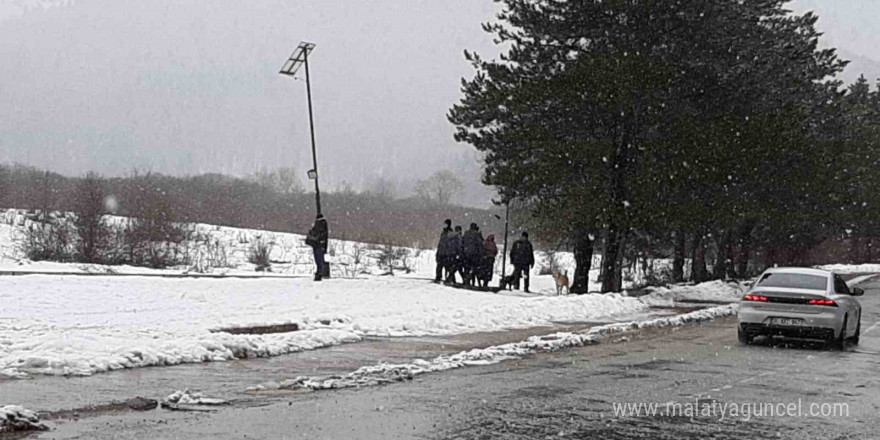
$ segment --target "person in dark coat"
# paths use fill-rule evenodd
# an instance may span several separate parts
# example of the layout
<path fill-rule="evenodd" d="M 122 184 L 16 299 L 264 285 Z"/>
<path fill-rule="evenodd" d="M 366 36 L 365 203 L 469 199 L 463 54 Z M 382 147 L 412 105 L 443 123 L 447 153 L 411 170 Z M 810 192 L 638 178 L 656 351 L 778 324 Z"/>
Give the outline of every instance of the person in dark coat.
<path fill-rule="evenodd" d="M 487 287 L 492 280 L 495 260 L 498 253 L 498 249 L 494 238 L 494 234 L 489 234 L 484 241 L 484 253 L 481 274 L 481 279 L 483 287 Z"/>
<path fill-rule="evenodd" d="M 524 277 L 524 291 L 529 293 L 530 270 L 534 265 L 534 256 L 533 247 L 528 238 L 528 232 L 523 232 L 520 238 L 514 243 L 510 252 L 510 259 L 514 269 L 513 275 L 514 279 L 514 285 L 518 290 L 520 278 Z"/>
<path fill-rule="evenodd" d="M 321 281 L 324 275 L 325 259 L 325 255 L 328 247 L 329 235 L 329 229 L 327 221 L 322 214 L 318 214 L 314 224 L 308 233 L 306 242 L 313 248 L 314 259 L 316 266 L 316 270 L 314 278 L 315 281 Z"/>
<path fill-rule="evenodd" d="M 449 234 L 448 239 L 449 253 L 447 263 L 447 283 L 456 283 L 455 273 L 461 271 L 462 251 L 462 245 L 461 226 L 456 225 L 453 231 Z"/>
<path fill-rule="evenodd" d="M 471 222 L 469 230 L 465 232 L 462 240 L 462 244 L 464 257 L 464 282 L 468 285 L 474 285 L 478 274 L 478 269 L 481 267 L 484 253 L 484 240 L 477 224 Z"/>
<path fill-rule="evenodd" d="M 444 279 L 443 274 L 445 269 L 447 272 L 446 277 L 448 278 L 449 261 L 450 256 L 453 252 L 449 244 L 449 236 L 453 231 L 450 218 L 444 221 L 445 225 L 441 232 L 435 256 L 436 265 L 435 274 L 435 282 L 439 283 Z"/>

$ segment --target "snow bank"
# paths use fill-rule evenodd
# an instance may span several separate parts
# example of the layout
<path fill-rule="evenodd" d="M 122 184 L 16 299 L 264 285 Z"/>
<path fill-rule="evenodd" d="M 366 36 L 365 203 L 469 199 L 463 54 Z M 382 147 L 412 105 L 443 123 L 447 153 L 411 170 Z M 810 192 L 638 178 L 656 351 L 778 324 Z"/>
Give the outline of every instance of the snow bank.
<path fill-rule="evenodd" d="M 206 397 L 201 393 L 186 389 L 176 391 L 168 396 L 162 401 L 163 407 L 172 407 L 178 405 L 224 405 L 230 403 L 224 399 Z"/>
<path fill-rule="evenodd" d="M 880 264 L 861 264 L 857 265 L 837 264 L 832 264 L 830 265 L 826 265 L 816 266 L 816 268 L 831 271 L 838 273 L 880 273 Z"/>
<path fill-rule="evenodd" d="M 18 431 L 48 430 L 48 427 L 42 423 L 34 412 L 17 405 L 9 405 L 0 407 L 0 433 Z"/>
<path fill-rule="evenodd" d="M 737 305 L 732 304 L 670 317 L 666 317 L 637 322 L 611 324 L 595 327 L 584 333 L 559 332 L 542 336 L 533 336 L 524 341 L 465 351 L 452 355 L 443 355 L 431 360 L 419 359 L 407 364 L 394 364 L 384 363 L 373 366 L 365 366 L 349 374 L 319 377 L 300 376 L 278 383 L 269 383 L 249 387 L 247 391 L 254 392 L 277 389 L 300 389 L 319 390 L 369 386 L 409 380 L 418 375 L 477 365 L 488 365 L 511 359 L 517 359 L 536 352 L 556 351 L 560 349 L 599 343 L 602 337 L 640 329 L 678 326 L 690 323 L 707 321 L 719 317 L 736 315 Z"/>
<path fill-rule="evenodd" d="M 670 287 L 656 287 L 648 288 L 648 294 L 639 298 L 646 303 L 655 307 L 673 307 L 678 303 L 731 303 L 738 302 L 749 286 L 748 282 L 716 280 L 695 285 L 674 285 Z"/>
<path fill-rule="evenodd" d="M 449 288 L 423 280 L 386 277 L 358 279 L 333 279 L 318 283 L 303 279 L 176 279 L 137 277 L 32 275 L 24 277 L 0 277 L 0 375 L 19 377 L 35 374 L 62 375 L 86 375 L 114 369 L 278 355 L 359 340 L 364 336 L 404 336 L 457 334 L 552 325 L 561 322 L 580 322 L 644 313 L 649 307 L 637 299 L 616 294 L 551 297 L 517 297 Z M 212 329 L 286 324 L 297 323 L 300 332 L 258 335 L 211 333 Z"/>

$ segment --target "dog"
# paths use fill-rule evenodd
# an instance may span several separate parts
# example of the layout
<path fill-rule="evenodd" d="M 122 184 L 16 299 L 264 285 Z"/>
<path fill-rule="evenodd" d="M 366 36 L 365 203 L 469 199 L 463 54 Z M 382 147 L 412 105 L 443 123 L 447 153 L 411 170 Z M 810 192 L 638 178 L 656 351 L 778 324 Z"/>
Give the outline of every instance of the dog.
<path fill-rule="evenodd" d="M 513 275 L 507 275 L 503 277 L 502 277 L 500 281 L 500 286 L 501 290 L 512 290 L 515 283 L 515 279 Z"/>
<path fill-rule="evenodd" d="M 552 275 L 555 281 L 557 295 L 561 295 L 563 288 L 566 290 L 566 293 L 570 293 L 569 283 L 569 279 L 567 275 L 567 269 L 562 275 L 558 271 L 554 271 Z"/>

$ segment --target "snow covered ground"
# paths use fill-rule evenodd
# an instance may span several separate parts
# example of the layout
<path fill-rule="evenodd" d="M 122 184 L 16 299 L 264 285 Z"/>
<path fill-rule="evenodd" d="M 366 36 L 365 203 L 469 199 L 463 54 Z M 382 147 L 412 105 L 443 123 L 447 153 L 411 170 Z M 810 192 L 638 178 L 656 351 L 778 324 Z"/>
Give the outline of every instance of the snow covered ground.
<path fill-rule="evenodd" d="M 750 283 L 746 282 L 717 280 L 695 285 L 677 285 L 669 287 L 653 287 L 648 289 L 649 293 L 639 298 L 654 307 L 671 307 L 681 303 L 737 303 L 748 288 Z"/>
<path fill-rule="evenodd" d="M 647 310 L 646 303 L 618 294 L 552 297 L 520 297 L 447 288 L 424 280 L 384 277 L 357 279 L 331 279 L 318 284 L 304 278 L 278 279 L 177 279 L 137 277 L 94 277 L 43 275 L 0 277 L 0 375 L 21 376 L 28 374 L 64 374 L 81 375 L 114 369 L 276 355 L 358 340 L 364 336 L 441 335 L 551 325 L 558 322 L 579 321 L 630 315 Z M 232 335 L 211 329 L 297 323 L 301 331 L 263 335 Z"/>

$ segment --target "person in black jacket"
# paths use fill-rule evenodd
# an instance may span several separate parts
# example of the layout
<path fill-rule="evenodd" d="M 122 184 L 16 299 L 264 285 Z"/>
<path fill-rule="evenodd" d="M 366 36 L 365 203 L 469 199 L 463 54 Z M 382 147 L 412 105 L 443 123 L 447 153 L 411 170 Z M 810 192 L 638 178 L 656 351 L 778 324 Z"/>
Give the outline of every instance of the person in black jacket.
<path fill-rule="evenodd" d="M 316 266 L 314 281 L 321 281 L 325 271 L 325 261 L 324 257 L 327 251 L 329 236 L 329 229 L 327 221 L 322 214 L 318 214 L 314 224 L 308 233 L 306 242 L 313 248 L 314 259 Z"/>
<path fill-rule="evenodd" d="M 514 267 L 513 277 L 515 287 L 519 290 L 519 280 L 524 276 L 524 291 L 529 293 L 530 268 L 534 267 L 534 258 L 533 247 L 528 238 L 528 232 L 523 232 L 520 239 L 514 242 L 510 254 L 511 263 Z"/>
<path fill-rule="evenodd" d="M 435 282 L 439 283 L 444 279 L 443 275 L 444 269 L 446 272 L 446 278 L 448 278 L 449 268 L 449 260 L 451 255 L 455 254 L 449 243 L 449 235 L 453 232 L 450 219 L 446 219 L 444 222 L 445 226 L 441 232 L 435 256 L 436 265 L 435 272 Z"/>
<path fill-rule="evenodd" d="M 464 256 L 464 271 L 463 276 L 465 284 L 473 286 L 478 275 L 478 270 L 482 263 L 484 252 L 484 239 L 476 223 L 471 223 L 469 230 L 465 232 L 462 241 L 462 248 Z"/>
<path fill-rule="evenodd" d="M 449 253 L 447 263 L 447 275 L 446 282 L 452 284 L 456 282 L 455 274 L 457 271 L 461 271 L 462 263 L 462 247 L 461 226 L 456 225 L 453 231 L 448 236 Z"/>

